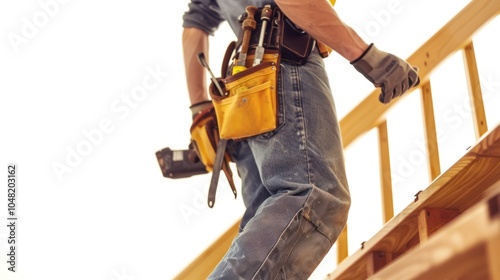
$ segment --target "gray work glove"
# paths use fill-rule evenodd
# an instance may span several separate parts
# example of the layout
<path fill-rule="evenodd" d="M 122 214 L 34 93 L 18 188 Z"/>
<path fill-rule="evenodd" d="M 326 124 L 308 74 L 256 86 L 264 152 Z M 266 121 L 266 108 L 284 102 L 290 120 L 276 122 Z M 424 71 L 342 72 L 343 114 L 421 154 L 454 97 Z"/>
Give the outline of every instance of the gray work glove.
<path fill-rule="evenodd" d="M 208 101 L 203 101 L 192 105 L 192 106 L 189 107 L 192 113 L 192 119 L 193 119 L 205 109 L 213 106 L 211 100 L 206 100 Z"/>
<path fill-rule="evenodd" d="M 357 59 L 351 62 L 352 65 L 371 82 L 377 87 L 381 87 L 381 93 L 379 96 L 379 101 L 385 104 L 389 103 L 393 99 L 402 95 L 409 89 L 419 84 L 420 80 L 417 72 L 418 68 L 410 65 L 404 60 L 392 54 L 381 51 L 375 47 L 372 43 L 364 53 Z"/>

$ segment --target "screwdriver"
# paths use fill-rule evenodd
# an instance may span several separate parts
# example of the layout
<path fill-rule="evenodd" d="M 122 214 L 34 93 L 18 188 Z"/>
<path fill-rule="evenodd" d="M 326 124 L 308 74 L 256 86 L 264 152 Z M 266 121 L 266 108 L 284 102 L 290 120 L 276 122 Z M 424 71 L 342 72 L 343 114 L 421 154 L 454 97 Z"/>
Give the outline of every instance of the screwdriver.
<path fill-rule="evenodd" d="M 272 10 L 270 5 L 265 5 L 261 13 L 261 18 L 262 24 L 259 39 L 258 45 L 256 48 L 255 53 L 255 57 L 253 62 L 253 66 L 260 64 L 263 58 L 264 52 L 265 52 L 265 48 L 263 46 L 263 42 L 265 35 L 267 24 L 270 20 L 270 18 L 272 14 Z"/>

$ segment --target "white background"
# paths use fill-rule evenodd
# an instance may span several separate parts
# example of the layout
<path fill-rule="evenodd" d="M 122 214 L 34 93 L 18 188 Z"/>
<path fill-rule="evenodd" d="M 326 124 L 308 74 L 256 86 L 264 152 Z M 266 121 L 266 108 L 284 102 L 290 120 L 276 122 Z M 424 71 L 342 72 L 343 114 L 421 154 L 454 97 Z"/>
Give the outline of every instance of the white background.
<path fill-rule="evenodd" d="M 222 175 L 215 208 L 206 207 L 206 196 L 210 175 L 173 180 L 162 177 L 155 155 L 156 151 L 168 146 L 174 149 L 187 149 L 191 119 L 185 82 L 181 48 L 182 16 L 189 1 L 116 1 L 41 0 L 37 1 L 1 1 L 0 6 L 0 122 L 1 126 L 0 167 L 6 179 L 8 163 L 18 164 L 17 197 L 17 246 L 16 273 L 7 272 L 7 190 L 0 191 L 0 210 L 2 221 L 0 228 L 0 279 L 94 279 L 98 280 L 145 279 L 172 279 L 243 214 L 241 198 L 234 200 Z M 463 7 L 469 2 L 464 0 L 418 0 L 339 1 L 336 8 L 343 20 L 352 26 L 369 42 L 374 42 L 381 49 L 406 58 Z M 423 139 L 419 96 L 416 91 L 388 114 L 396 212 L 401 211 L 428 182 L 424 153 L 420 144 Z M 460 54 L 456 54 L 433 73 L 433 86 L 440 139 L 442 169 L 447 168 L 475 142 Z M 351 145 L 345 153 L 353 203 L 349 219 L 350 253 L 358 249 L 361 242 L 370 238 L 381 226 L 376 132 L 370 132 Z M 476 45 L 489 126 L 494 126 L 499 120 L 500 75 L 496 67 L 500 58 L 494 50 L 500 49 L 492 34 L 498 34 L 499 19 L 477 35 Z M 374 88 L 342 58 L 334 54 L 325 60 L 329 71 L 338 112 L 341 118 Z M 214 72 L 218 73 L 222 56 L 228 43 L 236 38 L 224 23 L 211 41 L 210 63 Z M 334 249 L 310 279 L 321 279 L 336 266 Z M 149 89 L 144 90 L 144 80 Z"/>

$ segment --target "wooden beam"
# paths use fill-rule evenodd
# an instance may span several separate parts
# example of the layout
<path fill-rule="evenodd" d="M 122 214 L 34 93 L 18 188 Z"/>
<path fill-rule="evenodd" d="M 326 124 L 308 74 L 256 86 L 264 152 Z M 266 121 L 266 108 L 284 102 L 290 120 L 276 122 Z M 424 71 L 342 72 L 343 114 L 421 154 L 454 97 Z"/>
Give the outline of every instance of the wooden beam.
<path fill-rule="evenodd" d="M 347 230 L 348 226 L 346 225 L 340 234 L 337 240 L 337 263 L 339 263 L 345 259 L 348 255 L 348 237 Z"/>
<path fill-rule="evenodd" d="M 472 0 L 465 8 L 454 17 L 450 21 L 425 43 L 413 54 L 406 60 L 412 65 L 419 67 L 419 74 L 422 85 L 427 81 L 432 70 L 450 55 L 455 53 L 468 45 L 473 35 L 484 25 L 500 13 L 500 1 L 496 0 Z M 344 147 L 348 146 L 358 137 L 375 127 L 383 120 L 384 116 L 388 111 L 391 108 L 412 92 L 406 93 L 401 97 L 386 105 L 381 104 L 378 100 L 380 90 L 376 89 L 370 94 L 342 119 L 340 122 Z"/>
<path fill-rule="evenodd" d="M 491 279 L 490 277 L 491 280 L 500 280 L 500 233 L 494 237 L 490 240 L 488 241 L 487 246 L 487 254 L 488 252 L 487 260 L 489 268 L 488 267 Z"/>
<path fill-rule="evenodd" d="M 422 85 L 421 95 L 422 99 L 422 107 L 424 123 L 424 131 L 426 142 L 426 148 L 428 164 L 430 181 L 434 180 L 441 173 L 438 142 L 436 125 L 435 121 L 434 110 L 430 80 Z"/>
<path fill-rule="evenodd" d="M 425 242 L 429 239 L 429 236 L 438 230 L 449 222 L 459 214 L 459 210 L 449 209 L 429 208 L 425 208 L 420 211 L 418 218 L 419 238 L 421 244 Z"/>
<path fill-rule="evenodd" d="M 488 212 L 488 203 L 483 200 L 453 221 L 436 234 L 424 244 L 412 250 L 412 252 L 400 257 L 374 275 L 370 280 L 382 279 L 386 280 L 397 279 L 493 279 L 488 276 L 486 244 L 500 235 L 500 218 L 490 219 Z M 500 190 L 496 191 L 500 197 Z M 494 265 L 499 267 L 498 262 Z"/>
<path fill-rule="evenodd" d="M 487 246 L 487 261 L 488 263 L 490 276 L 492 280 L 500 280 L 500 232 L 488 241 Z M 500 195 L 491 197 L 488 201 L 490 218 L 493 219 L 500 219 Z"/>
<path fill-rule="evenodd" d="M 387 122 L 385 121 L 378 126 L 379 152 L 380 170 L 381 190 L 382 210 L 383 222 L 384 224 L 390 220 L 394 216 L 393 197 L 392 189 L 391 168 L 390 162 L 389 143 L 387 127 Z"/>
<path fill-rule="evenodd" d="M 422 209 L 429 208 L 455 209 L 463 212 L 482 199 L 486 190 L 500 180 L 500 132 L 500 124 L 482 137 L 477 144 L 470 148 L 467 153 L 452 166 L 433 181 L 426 189 L 419 193 L 418 200 L 410 204 L 383 227 L 369 240 L 365 242 L 363 248 L 355 252 L 338 265 L 336 269 L 329 275 L 329 279 L 342 280 L 366 279 L 366 257 L 370 252 L 379 251 L 390 252 L 394 255 L 403 254 L 408 250 L 408 244 L 418 236 L 418 214 Z"/>
<path fill-rule="evenodd" d="M 392 257 L 391 253 L 378 251 L 373 251 L 375 252 L 370 252 L 367 257 L 367 275 L 365 276 L 369 277 L 373 275 L 382 268 L 386 265 L 392 261 Z"/>
<path fill-rule="evenodd" d="M 202 253 L 189 265 L 180 273 L 173 280 L 206 279 L 210 274 L 225 254 L 230 246 L 234 238 L 237 234 L 239 230 L 240 221 L 237 221 L 221 236 L 208 248 Z"/>
<path fill-rule="evenodd" d="M 464 63 L 466 71 L 467 82 L 470 99 L 472 115 L 477 140 L 480 137 L 488 130 L 481 88 L 475 53 L 473 44 L 471 41 L 463 50 Z"/>

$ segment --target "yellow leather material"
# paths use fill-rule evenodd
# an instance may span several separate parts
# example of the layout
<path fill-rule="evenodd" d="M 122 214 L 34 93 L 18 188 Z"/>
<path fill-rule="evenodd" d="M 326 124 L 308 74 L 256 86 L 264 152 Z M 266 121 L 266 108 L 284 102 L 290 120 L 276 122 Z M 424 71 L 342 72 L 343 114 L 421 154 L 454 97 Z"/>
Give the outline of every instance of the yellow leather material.
<path fill-rule="evenodd" d="M 223 79 L 224 89 L 226 95 L 221 97 L 212 83 L 209 91 L 215 108 L 220 138 L 223 139 L 241 139 L 257 135 L 274 130 L 277 126 L 277 74 L 279 66 L 278 61 L 280 56 L 276 53 L 269 53 L 264 55 L 263 62 L 257 65 Z M 250 55 L 249 62 L 253 59 Z M 247 61 L 247 66 L 252 64 Z"/>
<path fill-rule="evenodd" d="M 216 154 L 216 139 L 215 139 L 217 131 L 216 128 L 216 122 L 214 114 L 213 106 L 196 117 L 190 129 L 191 136 L 191 140 L 196 151 L 200 159 L 205 166 L 207 171 L 210 172 L 212 171 L 215 160 Z"/>

